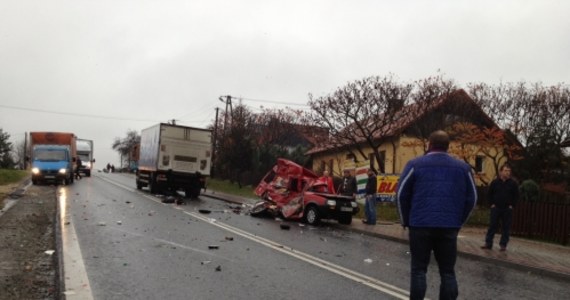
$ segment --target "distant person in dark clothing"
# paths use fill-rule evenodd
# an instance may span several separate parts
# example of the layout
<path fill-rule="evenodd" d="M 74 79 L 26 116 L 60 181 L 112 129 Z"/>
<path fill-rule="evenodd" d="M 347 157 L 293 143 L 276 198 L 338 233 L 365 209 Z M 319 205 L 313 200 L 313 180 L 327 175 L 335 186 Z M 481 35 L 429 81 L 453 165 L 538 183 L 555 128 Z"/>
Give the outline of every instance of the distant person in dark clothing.
<path fill-rule="evenodd" d="M 338 194 L 346 196 L 356 197 L 357 188 L 356 179 L 351 175 L 350 170 L 346 169 L 343 176 L 342 182 L 338 190 Z"/>
<path fill-rule="evenodd" d="M 486 235 L 485 244 L 480 248 L 487 249 L 492 249 L 494 236 L 497 230 L 499 221 L 502 223 L 502 231 L 501 238 L 499 242 L 500 247 L 500 251 L 506 251 L 510 236 L 510 229 L 512 218 L 513 209 L 517 203 L 519 196 L 519 191 L 517 182 L 511 178 L 511 167 L 505 164 L 501 166 L 498 177 L 491 182 L 488 192 L 488 200 L 491 207 L 489 228 Z"/>
<path fill-rule="evenodd" d="M 106 166 L 107 173 L 110 172 L 111 168 L 111 164 L 109 162 Z"/>
<path fill-rule="evenodd" d="M 427 154 L 409 161 L 402 172 L 398 185 L 397 200 L 402 226 L 409 227 L 409 240 L 411 256 L 410 299 L 424 299 L 427 288 L 426 275 L 432 251 L 439 267 L 440 280 L 439 299 L 456 299 L 459 295 L 455 269 L 457 254 L 457 239 L 459 230 L 467 220 L 476 203 L 477 197 L 475 185 L 470 166 L 464 162 L 450 156 L 447 152 L 449 145 L 449 135 L 445 132 L 440 130 L 432 133 L 429 138 L 429 146 Z"/>
<path fill-rule="evenodd" d="M 80 169 L 82 165 L 82 161 L 81 160 L 78 155 L 78 157 L 76 157 L 76 164 L 75 175 L 76 179 L 80 179 L 82 178 L 80 174 Z"/>
<path fill-rule="evenodd" d="M 115 167 L 113 163 L 111 166 L 111 172 L 114 173 L 115 171 Z"/>
<path fill-rule="evenodd" d="M 368 177 L 365 190 L 365 220 L 362 220 L 364 224 L 372 225 L 376 225 L 376 204 L 377 182 L 377 178 L 375 173 L 372 169 L 368 169 Z"/>

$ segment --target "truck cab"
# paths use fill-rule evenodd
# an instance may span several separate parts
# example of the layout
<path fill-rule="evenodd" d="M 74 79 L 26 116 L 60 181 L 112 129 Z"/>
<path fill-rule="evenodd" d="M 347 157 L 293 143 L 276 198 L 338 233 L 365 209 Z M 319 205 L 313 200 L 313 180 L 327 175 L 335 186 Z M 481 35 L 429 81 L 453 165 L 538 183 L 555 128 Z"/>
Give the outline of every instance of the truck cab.
<path fill-rule="evenodd" d="M 76 160 L 71 155 L 69 147 L 60 145 L 38 145 L 33 147 L 32 152 L 32 170 L 32 183 L 37 184 L 40 182 L 61 182 L 65 184 L 73 183 L 74 178 L 73 169 L 73 162 Z"/>

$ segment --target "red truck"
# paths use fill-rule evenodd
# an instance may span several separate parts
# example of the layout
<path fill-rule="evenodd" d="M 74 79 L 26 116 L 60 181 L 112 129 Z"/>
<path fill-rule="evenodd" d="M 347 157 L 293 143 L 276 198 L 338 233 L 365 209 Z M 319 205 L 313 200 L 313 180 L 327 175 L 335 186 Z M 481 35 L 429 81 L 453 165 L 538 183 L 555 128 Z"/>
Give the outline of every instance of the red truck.
<path fill-rule="evenodd" d="M 263 200 L 255 204 L 250 213 L 255 216 L 268 212 L 274 215 L 279 215 L 287 219 L 298 219 L 312 225 L 319 223 L 323 219 L 334 219 L 343 224 L 351 224 L 353 215 L 357 213 L 359 209 L 354 197 L 337 195 L 329 193 L 326 180 L 317 176 L 314 172 L 286 159 L 278 159 L 277 163 L 263 178 L 253 192 Z"/>

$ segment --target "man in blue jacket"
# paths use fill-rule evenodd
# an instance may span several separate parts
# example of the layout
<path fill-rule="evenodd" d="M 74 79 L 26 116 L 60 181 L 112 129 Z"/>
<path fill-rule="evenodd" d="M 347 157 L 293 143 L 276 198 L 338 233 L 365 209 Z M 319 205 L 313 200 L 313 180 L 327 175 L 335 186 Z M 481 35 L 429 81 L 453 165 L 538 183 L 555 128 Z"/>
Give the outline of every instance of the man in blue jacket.
<path fill-rule="evenodd" d="M 477 197 L 475 185 L 470 166 L 463 162 L 450 156 L 447 152 L 449 145 L 449 135 L 445 132 L 440 130 L 432 133 L 429 138 L 428 154 L 409 161 L 401 175 L 397 195 L 397 201 L 402 225 L 409 228 L 409 238 L 411 257 L 411 276 L 410 299 L 423 299 L 426 292 L 426 274 L 432 250 L 439 267 L 440 277 L 440 299 L 456 299 L 458 295 L 458 286 L 454 270 L 457 253 L 457 238 L 459 230 L 468 218 L 476 203 Z"/>

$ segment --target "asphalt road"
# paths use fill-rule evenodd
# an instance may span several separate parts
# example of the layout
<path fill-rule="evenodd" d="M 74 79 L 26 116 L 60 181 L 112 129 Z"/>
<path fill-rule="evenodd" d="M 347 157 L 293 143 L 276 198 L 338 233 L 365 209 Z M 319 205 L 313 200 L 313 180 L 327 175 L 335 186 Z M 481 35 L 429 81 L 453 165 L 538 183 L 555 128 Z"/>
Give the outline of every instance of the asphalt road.
<path fill-rule="evenodd" d="M 145 189 L 137 192 L 133 178 L 118 174 L 96 173 L 64 188 L 70 220 L 76 232 L 93 297 L 97 299 L 368 299 L 407 299 L 410 258 L 407 245 L 343 230 L 343 226 L 332 222 L 317 227 L 267 218 L 255 218 L 246 214 L 247 208 L 204 197 L 196 200 L 186 200 L 186 205 L 164 204 Z M 459 257 L 457 267 L 461 299 L 563 299 L 568 293 L 567 283 Z M 437 299 L 439 281 L 436 266 L 432 263 L 428 279 L 428 298 Z M 208 209 L 210 214 L 201 214 L 198 209 Z M 288 230 L 281 229 L 282 224 L 290 225 Z"/>

